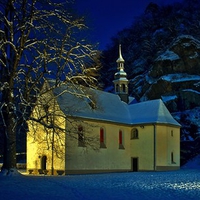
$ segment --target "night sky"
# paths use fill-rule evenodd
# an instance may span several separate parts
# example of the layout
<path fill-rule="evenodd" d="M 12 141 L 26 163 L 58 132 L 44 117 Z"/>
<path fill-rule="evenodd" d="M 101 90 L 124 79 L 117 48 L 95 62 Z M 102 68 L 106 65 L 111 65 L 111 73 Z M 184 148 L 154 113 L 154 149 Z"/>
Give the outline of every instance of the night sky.
<path fill-rule="evenodd" d="M 111 37 L 116 35 L 117 32 L 125 28 L 130 26 L 133 22 L 135 17 L 136 17 L 143 13 L 148 4 L 151 2 L 155 3 L 159 5 L 163 5 L 170 4 L 174 2 L 180 2 L 183 0 L 76 0 L 77 6 L 78 11 L 82 14 L 86 16 L 88 25 L 91 30 L 91 34 L 90 39 L 94 42 L 99 42 L 99 49 L 101 50 L 105 49 L 106 45 L 109 44 Z"/>

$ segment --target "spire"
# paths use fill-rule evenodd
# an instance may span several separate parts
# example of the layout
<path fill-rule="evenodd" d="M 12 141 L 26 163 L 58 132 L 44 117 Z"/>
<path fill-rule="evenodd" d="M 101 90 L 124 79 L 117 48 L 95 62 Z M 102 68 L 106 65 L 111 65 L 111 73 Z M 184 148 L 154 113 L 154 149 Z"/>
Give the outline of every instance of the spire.
<path fill-rule="evenodd" d="M 115 93 L 119 95 L 122 101 L 126 102 L 127 104 L 128 102 L 128 83 L 129 81 L 127 79 L 127 75 L 125 71 L 124 70 L 124 62 L 125 62 L 122 56 L 121 47 L 121 43 L 119 46 L 119 58 L 115 61 L 117 62 L 117 66 L 118 72 L 115 73 L 115 78 L 113 82 L 115 86 Z"/>
<path fill-rule="evenodd" d="M 119 44 L 119 57 L 116 62 L 118 63 L 119 62 L 124 62 L 124 60 L 122 56 L 121 49 L 121 44 Z"/>
<path fill-rule="evenodd" d="M 120 70 L 124 71 L 124 62 L 125 62 L 122 56 L 121 49 L 121 43 L 119 46 L 119 57 L 116 62 L 117 62 L 118 66 L 118 70 Z"/>

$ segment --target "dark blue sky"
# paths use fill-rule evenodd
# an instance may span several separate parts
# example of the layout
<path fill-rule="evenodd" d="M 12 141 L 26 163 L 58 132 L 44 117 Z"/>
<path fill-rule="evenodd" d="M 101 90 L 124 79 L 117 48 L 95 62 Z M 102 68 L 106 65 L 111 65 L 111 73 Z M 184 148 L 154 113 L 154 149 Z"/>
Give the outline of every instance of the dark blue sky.
<path fill-rule="evenodd" d="M 180 2 L 183 0 L 76 0 L 78 10 L 81 14 L 86 15 L 88 20 L 88 24 L 91 29 L 91 37 L 92 41 L 100 42 L 99 47 L 102 51 L 110 41 L 110 38 L 115 35 L 119 31 L 125 28 L 130 26 L 134 20 L 134 18 L 143 13 L 148 4 L 151 2 L 157 3 L 159 5 L 163 5 L 170 4 L 174 2 Z"/>

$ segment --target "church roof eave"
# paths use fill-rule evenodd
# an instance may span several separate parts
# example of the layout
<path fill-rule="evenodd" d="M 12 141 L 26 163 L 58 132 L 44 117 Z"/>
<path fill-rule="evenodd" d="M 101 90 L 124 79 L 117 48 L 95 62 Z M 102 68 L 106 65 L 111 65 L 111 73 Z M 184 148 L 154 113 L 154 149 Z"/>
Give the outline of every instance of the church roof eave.
<path fill-rule="evenodd" d="M 104 121 L 129 125 L 140 124 L 169 124 L 177 126 L 181 126 L 171 115 L 161 100 L 154 100 L 145 102 L 130 104 L 130 105 L 120 100 L 118 95 L 88 88 L 87 89 L 89 94 L 93 97 L 96 104 L 95 108 L 91 108 L 86 98 L 81 98 L 69 93 L 64 93 L 58 96 L 57 99 L 59 105 L 64 114 L 69 116 L 76 117 L 93 120 Z M 63 85 L 61 89 L 55 89 L 57 95 L 61 91 L 65 89 Z"/>
<path fill-rule="evenodd" d="M 172 116 L 162 101 L 163 100 L 158 99 L 156 100 L 152 100 L 144 102 L 134 104 L 130 106 L 130 112 L 134 112 L 136 114 L 132 115 L 132 123 L 140 124 L 144 123 L 159 124 L 169 124 L 177 126 L 181 126 Z"/>

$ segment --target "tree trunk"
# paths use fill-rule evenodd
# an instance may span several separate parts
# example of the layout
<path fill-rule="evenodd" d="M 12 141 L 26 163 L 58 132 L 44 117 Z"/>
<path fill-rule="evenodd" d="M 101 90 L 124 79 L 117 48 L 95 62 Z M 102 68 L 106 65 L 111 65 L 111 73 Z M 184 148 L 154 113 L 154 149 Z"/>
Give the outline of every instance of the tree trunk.
<path fill-rule="evenodd" d="M 3 135 L 4 139 L 4 146 L 3 161 L 3 165 L 1 171 L 2 174 L 3 172 L 3 175 L 9 175 L 16 174 L 16 130 L 16 123 L 14 111 L 14 99 L 11 92 L 8 89 L 5 93 L 5 105 L 3 111 L 4 131 Z"/>
<path fill-rule="evenodd" d="M 13 119 L 9 119 L 9 115 L 7 121 L 10 125 L 5 129 L 4 134 L 4 149 L 3 160 L 2 173 L 5 175 L 10 175 L 14 173 L 15 175 L 16 171 L 16 139 L 15 128 L 13 126 Z"/>
<path fill-rule="evenodd" d="M 7 61 L 5 61 L 6 65 L 3 69 L 3 78 L 2 82 L 4 85 L 4 89 L 2 92 L 3 98 L 3 106 L 2 111 L 3 117 L 4 131 L 3 135 L 4 139 L 3 165 L 1 170 L 1 174 L 6 175 L 12 175 L 17 174 L 16 165 L 16 129 L 17 125 L 16 120 L 17 120 L 16 113 L 16 107 L 14 99 L 14 80 L 16 72 L 16 66 L 14 65 L 16 57 L 16 53 L 13 49 L 12 45 L 7 45 L 5 46 L 5 50 L 7 57 Z M 7 24 L 4 28 L 7 41 L 11 42 L 12 44 L 14 40 L 13 33 L 14 35 L 13 28 L 13 24 L 14 18 L 14 14 L 13 1 L 9 0 L 5 8 L 5 16 L 8 21 L 10 21 L 10 25 L 5 19 L 5 24 Z"/>

